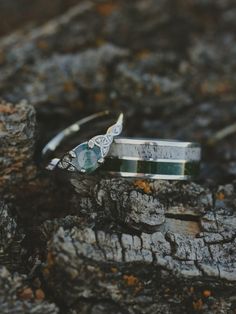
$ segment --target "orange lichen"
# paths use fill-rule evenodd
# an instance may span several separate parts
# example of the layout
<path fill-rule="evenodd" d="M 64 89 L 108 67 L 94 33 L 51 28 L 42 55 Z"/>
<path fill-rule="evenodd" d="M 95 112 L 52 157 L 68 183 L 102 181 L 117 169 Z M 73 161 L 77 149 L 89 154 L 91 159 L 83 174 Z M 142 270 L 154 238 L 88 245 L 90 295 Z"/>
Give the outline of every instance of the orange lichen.
<path fill-rule="evenodd" d="M 16 108 L 11 107 L 13 106 L 2 105 L 1 103 L 0 108 L 0 112 L 6 114 L 12 114 L 16 112 Z"/>
<path fill-rule="evenodd" d="M 203 296 L 207 298 L 211 296 L 211 291 L 209 290 L 204 290 L 203 292 Z"/>
<path fill-rule="evenodd" d="M 50 273 L 49 269 L 48 268 L 44 268 L 43 271 L 43 275 L 46 277 L 48 277 Z"/>
<path fill-rule="evenodd" d="M 155 94 L 157 95 L 161 95 L 161 89 L 160 85 L 156 85 L 155 88 Z"/>
<path fill-rule="evenodd" d="M 95 41 L 97 46 L 100 46 L 105 44 L 106 43 L 108 42 L 103 38 L 97 38 Z"/>
<path fill-rule="evenodd" d="M 225 196 L 223 192 L 219 192 L 216 194 L 216 198 L 219 200 L 224 200 Z"/>
<path fill-rule="evenodd" d="M 54 258 L 52 253 L 50 252 L 48 252 L 47 259 L 47 264 L 48 268 L 52 267 L 54 264 Z"/>
<path fill-rule="evenodd" d="M 139 51 L 136 56 L 137 56 L 137 58 L 141 60 L 144 59 L 148 58 L 150 55 L 150 51 L 146 49 L 142 49 L 144 50 Z"/>
<path fill-rule="evenodd" d="M 217 93 L 222 94 L 224 94 L 229 92 L 233 89 L 232 88 L 230 83 L 226 81 L 227 82 L 218 82 L 216 85 L 216 89 Z"/>
<path fill-rule="evenodd" d="M 37 47 L 42 50 L 47 50 L 48 49 L 48 45 L 47 41 L 43 40 L 39 40 L 37 43 Z"/>
<path fill-rule="evenodd" d="M 19 294 L 19 297 L 24 300 L 28 300 L 33 299 L 33 292 L 31 288 L 27 287 L 28 288 L 24 288 Z"/>
<path fill-rule="evenodd" d="M 106 98 L 106 95 L 104 93 L 100 92 L 99 92 L 97 93 L 96 93 L 94 97 L 95 97 L 95 101 L 98 102 L 104 102 Z"/>
<path fill-rule="evenodd" d="M 124 275 L 123 278 L 127 286 L 135 288 L 134 289 L 134 293 L 137 294 L 143 287 L 143 286 L 139 279 L 133 275 Z"/>
<path fill-rule="evenodd" d="M 75 91 L 76 88 L 74 82 L 70 81 L 66 81 L 65 83 L 64 81 L 64 91 L 68 93 Z"/>
<path fill-rule="evenodd" d="M 204 94 L 208 94 L 215 95 L 229 93 L 231 90 L 232 92 L 232 87 L 230 83 L 231 82 L 226 81 L 218 82 L 207 81 L 203 81 L 203 82 L 200 87 L 201 93 Z"/>
<path fill-rule="evenodd" d="M 130 286 L 134 286 L 138 284 L 139 282 L 138 278 L 132 275 L 124 275 L 123 278 L 129 287 Z"/>
<path fill-rule="evenodd" d="M 43 290 L 41 289 L 37 289 L 35 292 L 35 298 L 40 301 L 44 300 L 45 298 L 45 294 Z"/>
<path fill-rule="evenodd" d="M 150 185 L 147 181 L 141 180 L 136 180 L 134 183 L 135 186 L 141 189 L 146 193 L 151 193 L 151 189 Z"/>
<path fill-rule="evenodd" d="M 202 310 L 203 306 L 203 302 L 202 299 L 199 299 L 193 302 L 193 309 L 196 310 Z"/>
<path fill-rule="evenodd" d="M 104 3 L 98 4 L 96 5 L 96 9 L 99 14 L 104 16 L 108 16 L 112 14 L 117 8 L 117 4 L 110 2 L 106 2 L 108 3 Z"/>

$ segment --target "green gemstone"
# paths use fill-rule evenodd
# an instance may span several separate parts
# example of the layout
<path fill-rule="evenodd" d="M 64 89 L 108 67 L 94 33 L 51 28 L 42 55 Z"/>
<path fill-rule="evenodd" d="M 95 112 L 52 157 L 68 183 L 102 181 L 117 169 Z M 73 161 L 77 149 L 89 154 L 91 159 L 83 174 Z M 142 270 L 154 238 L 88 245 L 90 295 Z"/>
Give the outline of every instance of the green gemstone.
<path fill-rule="evenodd" d="M 94 146 L 93 148 L 90 148 L 87 143 L 84 143 L 79 146 L 76 151 L 77 156 L 77 160 L 80 170 L 83 169 L 84 169 L 86 173 L 88 173 L 92 172 L 98 168 L 99 166 L 98 160 L 102 158 L 101 153 L 101 151 L 99 147 L 95 145 Z"/>

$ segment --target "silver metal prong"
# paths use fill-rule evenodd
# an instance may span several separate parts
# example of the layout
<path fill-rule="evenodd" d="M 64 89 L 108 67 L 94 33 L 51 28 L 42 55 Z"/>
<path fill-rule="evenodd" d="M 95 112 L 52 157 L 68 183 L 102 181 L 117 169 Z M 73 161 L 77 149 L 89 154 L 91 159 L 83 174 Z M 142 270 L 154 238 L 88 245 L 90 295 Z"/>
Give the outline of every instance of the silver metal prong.
<path fill-rule="evenodd" d="M 86 171 L 86 170 L 82 168 L 81 167 L 80 172 L 85 173 Z"/>
<path fill-rule="evenodd" d="M 46 168 L 47 170 L 51 170 L 51 171 L 55 169 L 57 165 L 58 166 L 60 167 L 60 159 L 55 158 L 51 160 L 49 164 L 48 164 Z"/>
<path fill-rule="evenodd" d="M 64 167 L 62 163 L 63 162 L 59 162 L 57 165 L 58 168 L 64 169 Z"/>
<path fill-rule="evenodd" d="M 89 142 L 88 140 L 88 146 L 89 148 L 93 148 L 94 146 L 94 142 L 90 140 Z"/>
<path fill-rule="evenodd" d="M 75 172 L 76 171 L 75 167 L 71 165 L 72 166 L 70 166 L 66 169 L 71 172 Z"/>
<path fill-rule="evenodd" d="M 72 149 L 70 152 L 69 150 L 69 154 L 72 158 L 76 158 L 76 154 Z"/>
<path fill-rule="evenodd" d="M 104 158 L 102 156 L 98 161 L 98 163 L 102 164 L 103 162 L 104 164 Z"/>

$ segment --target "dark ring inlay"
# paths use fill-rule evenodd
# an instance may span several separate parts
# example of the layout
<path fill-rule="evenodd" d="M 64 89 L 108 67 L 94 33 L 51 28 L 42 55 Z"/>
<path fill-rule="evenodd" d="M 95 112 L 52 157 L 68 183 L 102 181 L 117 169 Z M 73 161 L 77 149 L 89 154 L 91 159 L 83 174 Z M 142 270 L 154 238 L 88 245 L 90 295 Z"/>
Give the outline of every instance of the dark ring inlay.
<path fill-rule="evenodd" d="M 115 159 L 107 158 L 104 164 L 100 170 L 110 172 L 115 172 L 119 173 L 119 172 L 143 174 L 158 175 L 170 175 L 185 176 L 189 176 L 194 177 L 198 175 L 199 171 L 199 162 L 171 162 L 145 161 L 137 160 L 119 159 Z"/>

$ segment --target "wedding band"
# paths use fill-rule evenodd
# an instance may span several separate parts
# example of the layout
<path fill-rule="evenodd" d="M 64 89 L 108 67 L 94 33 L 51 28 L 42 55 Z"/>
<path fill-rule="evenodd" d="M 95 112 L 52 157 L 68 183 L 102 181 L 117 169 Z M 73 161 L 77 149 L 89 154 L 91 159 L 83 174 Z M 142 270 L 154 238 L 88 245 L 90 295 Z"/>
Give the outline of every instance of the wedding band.
<path fill-rule="evenodd" d="M 172 140 L 142 139 L 125 138 L 119 137 L 114 140 L 106 160 L 106 162 L 101 169 L 105 173 L 125 177 L 146 178 L 155 179 L 178 180 L 187 180 L 194 179 L 198 175 L 201 156 L 201 148 L 198 143 L 188 142 L 183 142 Z"/>
<path fill-rule="evenodd" d="M 106 134 L 100 135 L 95 136 L 89 140 L 78 145 L 69 151 L 60 158 L 53 158 L 49 163 L 46 168 L 49 170 L 54 170 L 58 168 L 72 172 L 89 173 L 94 171 L 103 164 L 106 157 L 108 153 L 114 137 L 118 136 L 121 133 L 123 124 L 123 114 L 121 113 L 118 118 L 115 124 L 114 124 L 107 129 Z M 111 115 L 109 111 L 103 111 L 105 112 L 100 112 L 81 119 L 59 133 L 44 147 L 42 151 L 42 155 L 43 159 L 55 152 L 58 147 L 67 139 L 79 131 L 81 127 L 91 121 L 98 119 L 107 115 Z"/>

